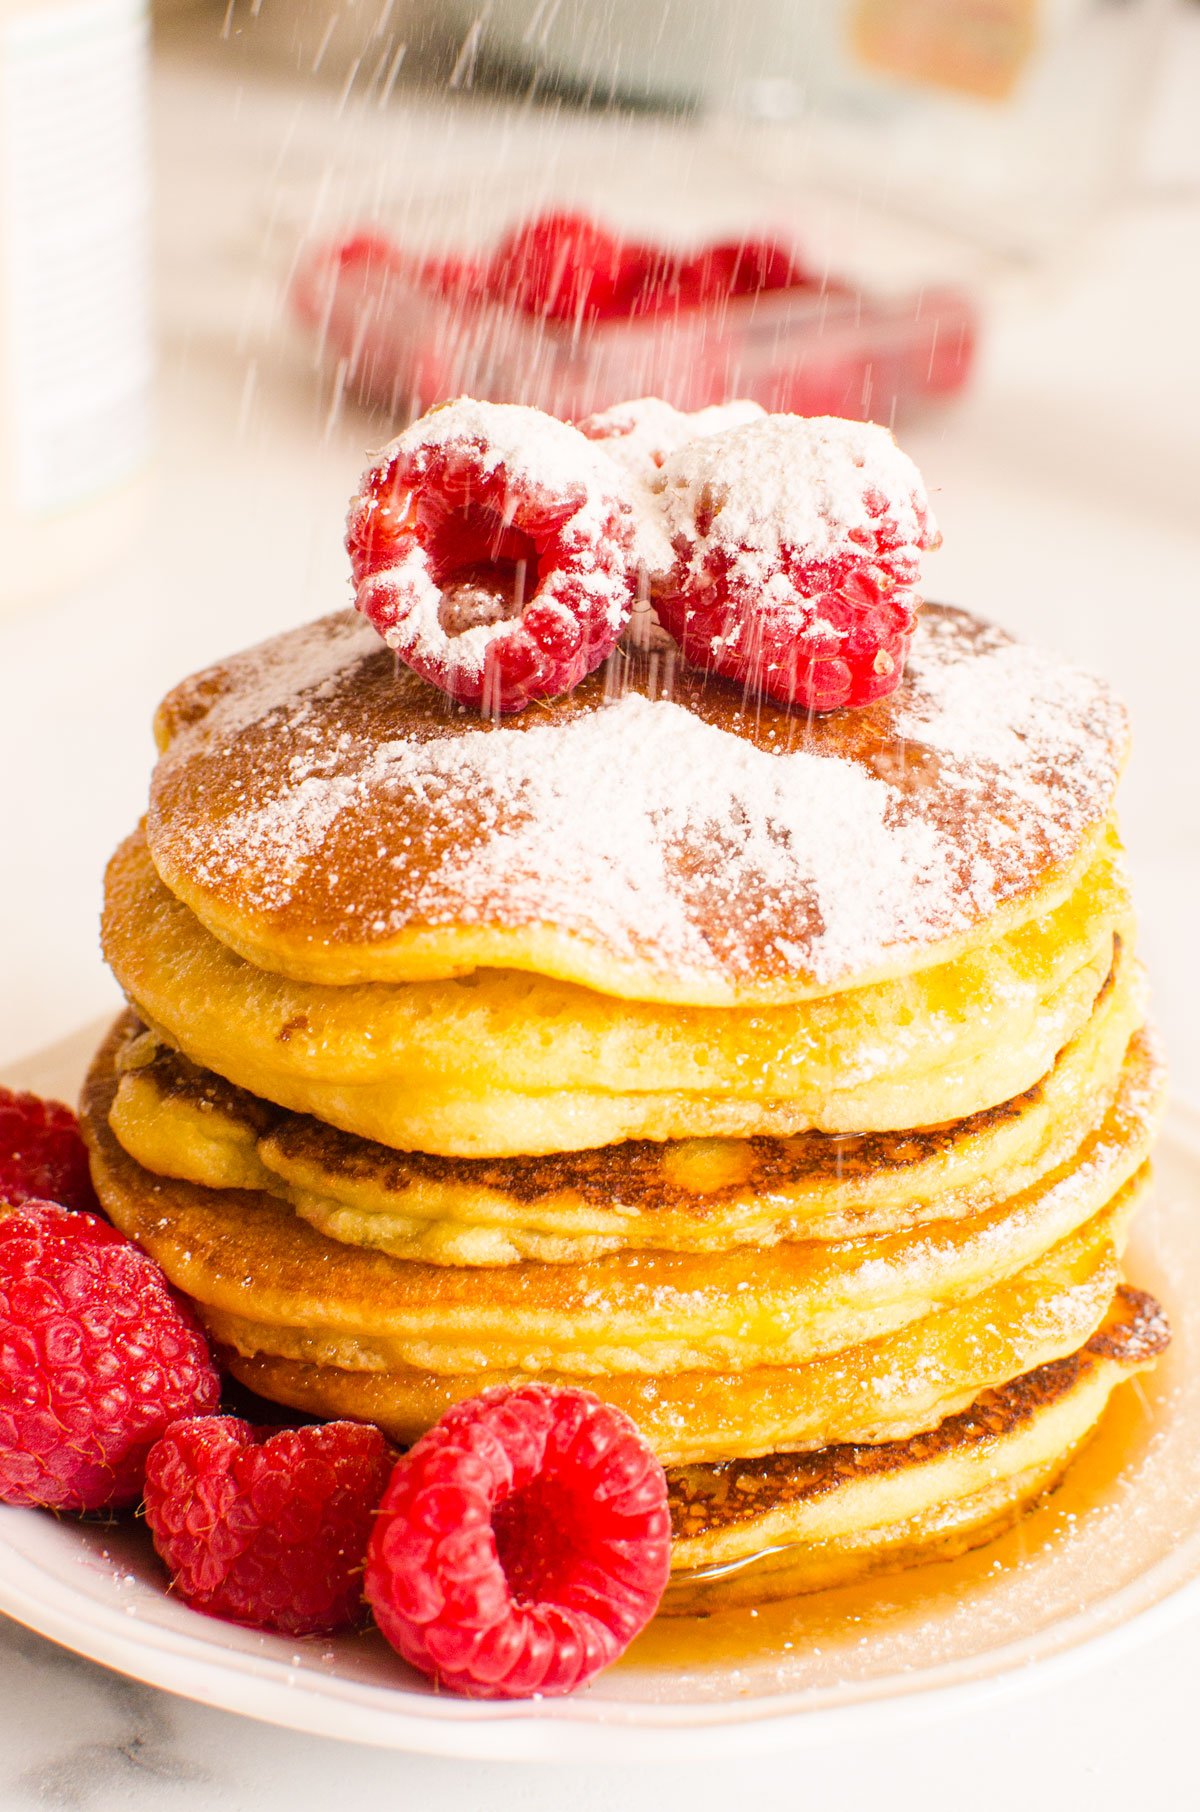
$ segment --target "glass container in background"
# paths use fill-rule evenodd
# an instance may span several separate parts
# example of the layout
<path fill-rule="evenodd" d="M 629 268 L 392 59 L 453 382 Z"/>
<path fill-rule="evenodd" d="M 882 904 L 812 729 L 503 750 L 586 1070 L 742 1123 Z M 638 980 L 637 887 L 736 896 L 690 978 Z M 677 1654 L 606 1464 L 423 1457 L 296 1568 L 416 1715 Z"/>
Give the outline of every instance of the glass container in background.
<path fill-rule="evenodd" d="M 0 0 L 0 607 L 69 588 L 129 543 L 141 517 L 140 479 L 147 460 L 151 345 L 148 267 L 147 17 L 142 0 Z"/>
<path fill-rule="evenodd" d="M 318 1 L 236 0 L 243 52 L 273 51 L 310 90 L 328 76 L 329 116 L 306 178 L 297 135 L 280 158 L 280 192 L 263 211 L 273 233 L 293 221 L 281 285 L 340 396 L 356 392 L 386 428 L 461 390 L 577 416 L 630 396 L 654 392 L 687 409 L 745 394 L 771 408 L 895 419 L 962 390 L 990 302 L 1009 279 L 1070 262 L 1085 231 L 1121 190 L 1141 123 L 1162 8 L 1158 0 L 606 0 L 405 0 L 399 11 L 375 0 L 322 20 Z M 698 301 L 672 280 L 653 309 L 551 310 L 515 304 L 503 247 L 547 211 L 583 216 L 669 270 L 749 241 L 790 247 L 803 281 Z M 450 40 L 415 69 L 413 52 L 436 26 Z"/>

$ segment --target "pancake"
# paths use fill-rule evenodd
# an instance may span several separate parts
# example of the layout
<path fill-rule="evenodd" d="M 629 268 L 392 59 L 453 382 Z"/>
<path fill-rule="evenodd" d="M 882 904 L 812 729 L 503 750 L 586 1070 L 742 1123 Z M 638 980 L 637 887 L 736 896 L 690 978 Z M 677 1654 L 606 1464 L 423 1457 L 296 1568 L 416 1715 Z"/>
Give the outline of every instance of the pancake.
<path fill-rule="evenodd" d="M 1114 936 L 1128 935 L 1128 893 L 1116 837 L 1107 833 L 1075 887 L 1054 909 L 942 966 L 838 995 L 767 1009 L 684 1008 L 608 999 L 578 986 L 510 972 L 484 972 L 455 981 L 334 987 L 291 981 L 255 968 L 225 947 L 159 882 L 140 835 L 124 844 L 109 865 L 103 926 L 104 954 L 139 1014 L 198 1065 L 280 1106 L 393 1147 L 449 1156 L 528 1155 L 601 1146 L 629 1139 L 785 1135 L 815 1127 L 833 1133 L 907 1129 L 955 1119 L 1007 1101 L 1036 1083 L 1086 1021 L 1113 964 Z"/>
<path fill-rule="evenodd" d="M 630 999 L 710 1006 L 791 1002 L 944 963 L 1054 908 L 1072 890 L 1109 815 L 1128 736 L 1122 711 L 1101 684 L 955 609 L 925 606 L 899 691 L 868 709 L 810 716 L 755 699 L 707 674 L 676 671 L 656 653 L 618 654 L 568 696 L 498 725 L 481 720 L 395 665 L 368 625 L 347 611 L 206 669 L 174 690 L 160 707 L 147 833 L 154 863 L 165 884 L 216 937 L 256 966 L 314 984 L 415 981 L 496 969 L 528 971 Z"/>
<path fill-rule="evenodd" d="M 1145 1162 L 1162 1094 L 1161 1068 L 1144 1036 L 1133 1040 L 1114 1102 L 1065 1165 L 1006 1202 L 960 1222 L 938 1222 L 901 1234 L 846 1241 L 782 1243 L 764 1251 L 619 1254 L 579 1266 L 526 1263 L 483 1270 L 412 1263 L 327 1240 L 266 1192 L 206 1188 L 147 1172 L 123 1151 L 108 1126 L 123 1031 L 116 1027 L 99 1054 L 86 1084 L 82 1112 L 99 1196 L 113 1221 L 152 1254 L 175 1286 L 204 1308 L 320 1341 L 322 1362 L 365 1369 L 408 1366 L 434 1372 L 557 1371 L 584 1376 L 618 1373 L 740 1370 L 767 1364 L 794 1365 L 881 1336 L 927 1314 L 932 1304 L 962 1302 L 1026 1267 L 1108 1205 Z"/>
<path fill-rule="evenodd" d="M 212 1187 L 267 1190 L 331 1238 L 388 1252 L 396 1257 L 444 1264 L 579 1263 L 622 1250 L 713 1251 L 799 1239 L 841 1239 L 979 1212 L 1029 1186 L 1067 1158 L 1114 1095 L 1128 1043 L 1142 1016 L 1144 990 L 1139 966 L 1122 950 L 1089 1020 L 1042 1080 L 1016 1099 L 963 1120 L 905 1133 L 834 1136 L 812 1131 L 789 1139 L 644 1141 L 538 1159 L 477 1160 L 402 1153 L 277 1108 L 195 1066 L 128 1015 L 117 1060 L 118 1084 L 109 1123 L 125 1150 L 147 1169 Z"/>
<path fill-rule="evenodd" d="M 969 1405 L 983 1390 L 1076 1349 L 1100 1325 L 1119 1279 L 1119 1256 L 1141 1185 L 1135 1178 L 1102 1213 L 1020 1273 L 954 1308 L 939 1308 L 892 1334 L 799 1366 L 765 1365 L 733 1373 L 613 1374 L 587 1381 L 595 1392 L 630 1415 L 664 1463 L 681 1463 L 813 1449 L 834 1442 L 879 1442 L 904 1438 Z M 260 1395 L 311 1415 L 373 1421 L 404 1445 L 419 1437 L 453 1403 L 476 1394 L 484 1381 L 478 1373 L 438 1375 L 408 1367 L 359 1371 L 279 1354 L 302 1352 L 308 1342 L 277 1328 L 264 1328 L 201 1305 L 201 1314 L 229 1372 Z M 491 1370 L 488 1384 L 519 1384 L 527 1373 Z M 543 1373 L 546 1383 L 571 1383 L 564 1374 Z"/>
<path fill-rule="evenodd" d="M 934 1558 L 946 1558 L 991 1539 L 1060 1478 L 1072 1455 L 1094 1430 L 1115 1386 L 1155 1362 L 1170 1340 L 1165 1318 L 1152 1296 L 1122 1286 L 1102 1328 L 1075 1355 L 1057 1360 L 984 1395 L 970 1409 L 907 1441 L 877 1446 L 831 1446 L 809 1456 L 790 1455 L 673 1470 L 668 1474 L 673 1526 L 672 1577 L 662 1611 L 677 1614 L 816 1590 Z"/>

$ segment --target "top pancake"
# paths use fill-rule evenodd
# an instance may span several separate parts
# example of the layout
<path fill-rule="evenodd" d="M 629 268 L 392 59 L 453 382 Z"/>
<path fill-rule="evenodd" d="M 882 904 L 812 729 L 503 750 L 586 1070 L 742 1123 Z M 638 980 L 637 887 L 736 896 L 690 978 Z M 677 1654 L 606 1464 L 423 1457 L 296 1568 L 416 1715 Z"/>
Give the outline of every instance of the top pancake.
<path fill-rule="evenodd" d="M 930 605 L 923 613 L 901 689 L 870 709 L 811 717 L 758 700 L 656 654 L 619 654 L 568 697 L 499 724 L 479 719 L 395 664 L 372 630 L 349 611 L 294 631 L 185 680 L 162 704 L 146 837 L 160 877 L 215 935 L 253 964 L 302 980 L 329 983 L 437 979 L 492 966 L 532 971 L 626 998 L 713 1006 L 794 1001 L 937 963 L 1054 905 L 1108 817 L 1127 741 L 1124 714 L 1103 685 L 957 610 Z"/>

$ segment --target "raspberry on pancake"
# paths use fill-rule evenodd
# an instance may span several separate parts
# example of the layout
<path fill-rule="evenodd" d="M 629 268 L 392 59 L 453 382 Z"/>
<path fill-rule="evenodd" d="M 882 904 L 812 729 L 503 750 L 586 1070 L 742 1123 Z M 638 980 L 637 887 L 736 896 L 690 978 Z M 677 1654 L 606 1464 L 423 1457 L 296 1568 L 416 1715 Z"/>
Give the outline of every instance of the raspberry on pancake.
<path fill-rule="evenodd" d="M 617 469 L 575 429 L 535 410 L 462 399 L 433 411 L 390 444 L 368 472 L 350 511 L 347 540 L 360 610 L 404 663 L 459 701 L 496 712 L 518 712 L 532 699 L 568 693 L 612 652 L 629 616 L 634 596 L 633 516 Z"/>
<path fill-rule="evenodd" d="M 899 686 L 919 603 L 920 553 L 940 542 L 919 472 L 882 427 L 837 419 L 777 415 L 687 444 L 668 457 L 654 482 L 675 556 L 674 566 L 652 593 L 656 612 L 692 663 L 741 683 L 747 690 L 817 711 L 872 703 Z"/>

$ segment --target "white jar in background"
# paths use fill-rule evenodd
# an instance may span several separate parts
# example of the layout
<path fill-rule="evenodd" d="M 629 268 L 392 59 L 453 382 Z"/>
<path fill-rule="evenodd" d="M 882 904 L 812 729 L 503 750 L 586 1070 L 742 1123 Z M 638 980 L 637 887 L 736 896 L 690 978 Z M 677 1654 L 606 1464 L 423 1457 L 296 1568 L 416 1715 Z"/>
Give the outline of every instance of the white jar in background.
<path fill-rule="evenodd" d="M 141 515 L 141 478 L 147 461 L 151 365 L 147 89 L 148 24 L 145 0 L 0 0 L 0 607 L 71 586 L 130 541 Z"/>

